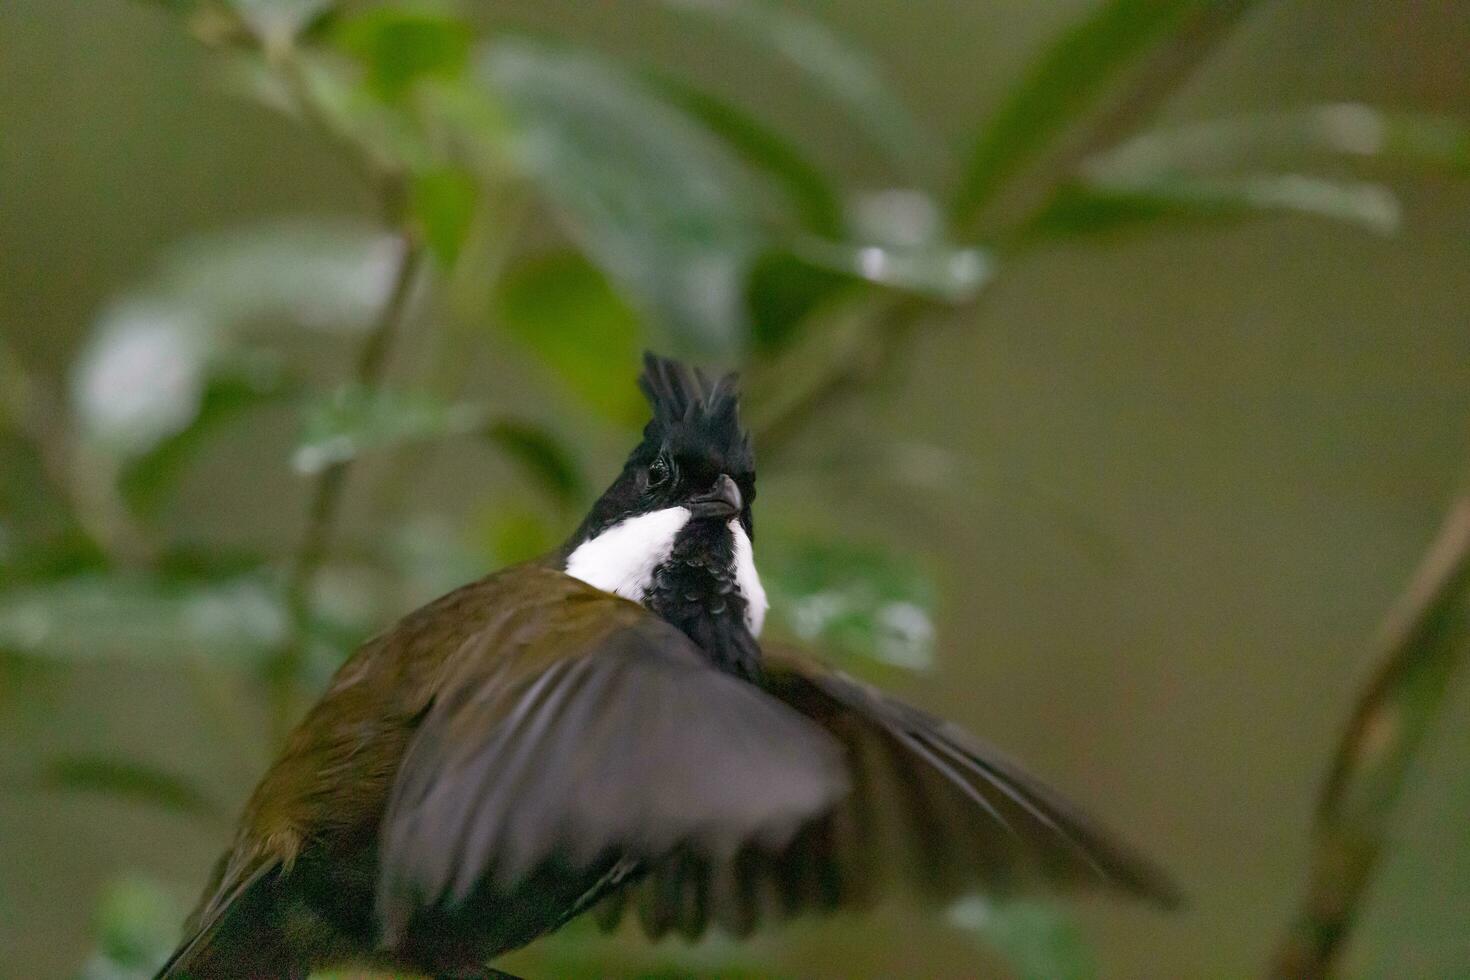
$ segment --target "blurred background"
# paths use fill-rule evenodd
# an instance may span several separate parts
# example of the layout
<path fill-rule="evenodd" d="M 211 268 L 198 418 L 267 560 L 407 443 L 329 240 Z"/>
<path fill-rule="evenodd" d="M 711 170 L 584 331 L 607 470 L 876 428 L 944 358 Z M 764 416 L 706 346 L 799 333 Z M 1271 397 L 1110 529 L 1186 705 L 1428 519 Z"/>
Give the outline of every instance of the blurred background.
<path fill-rule="evenodd" d="M 168 946 L 284 726 L 359 640 L 438 592 L 558 542 L 620 462 L 644 416 L 633 382 L 643 346 L 743 369 L 761 474 L 757 550 L 778 630 L 1002 745 L 1174 869 L 1193 901 L 1173 917 L 1088 899 L 970 904 L 944 917 L 905 907 L 792 925 L 750 944 L 658 945 L 575 926 L 502 964 L 527 976 L 1234 977 L 1262 972 L 1306 886 L 1314 803 L 1353 702 L 1378 657 L 1371 639 L 1460 487 L 1470 432 L 1470 4 L 1403 0 L 936 0 L 411 2 L 12 0 L 0 6 L 0 832 L 0 977 L 142 977 Z M 1390 844 L 1342 963 L 1347 976 L 1470 977 L 1470 685 L 1450 688 L 1399 799 Z"/>

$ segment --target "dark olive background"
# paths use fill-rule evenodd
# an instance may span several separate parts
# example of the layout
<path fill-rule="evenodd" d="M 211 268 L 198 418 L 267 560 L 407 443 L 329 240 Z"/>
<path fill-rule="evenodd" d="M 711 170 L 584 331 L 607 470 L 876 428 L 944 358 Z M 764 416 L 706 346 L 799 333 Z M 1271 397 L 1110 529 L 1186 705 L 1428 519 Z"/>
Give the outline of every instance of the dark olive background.
<path fill-rule="evenodd" d="M 921 333 L 886 388 L 819 423 L 803 446 L 870 440 L 876 432 L 934 444 L 969 458 L 942 495 L 916 493 L 886 477 L 833 479 L 797 473 L 763 484 L 761 506 L 776 528 L 810 522 L 917 544 L 942 571 L 941 658 L 937 673 L 905 683 L 906 692 L 1020 755 L 1175 868 L 1194 900 L 1176 917 L 1093 902 L 1082 913 L 1105 976 L 1239 976 L 1259 970 L 1301 886 L 1312 800 L 1356 687 L 1370 668 L 1368 638 L 1433 532 L 1470 445 L 1470 183 L 1405 179 L 1405 229 L 1390 239 L 1299 218 L 1161 232 L 1047 249 L 1009 270 L 978 311 Z M 188 234 L 269 215 L 368 213 L 369 205 L 320 146 L 289 124 L 210 87 L 205 54 L 162 12 L 110 0 L 11 0 L 0 6 L 0 326 L 33 361 L 58 372 L 104 301 L 143 274 L 157 249 Z M 1266 5 L 1166 108 L 1171 119 L 1348 99 L 1470 116 L 1470 5 L 1446 0 L 1286 0 Z M 8 793 L 0 802 L 0 977 L 61 976 L 85 954 L 97 888 L 117 872 L 144 867 L 177 882 L 199 882 L 222 837 L 180 819 L 97 799 Z M 1351 976 L 1470 976 L 1470 683 L 1456 689 L 1409 784 L 1395 842 L 1346 965 Z M 1039 43 L 1089 4 L 1027 0 L 837 0 L 803 5 L 872 49 L 925 120 L 956 139 L 985 114 Z M 53 684 L 0 728 L 0 763 L 10 772 L 47 749 L 107 743 L 201 772 L 237 800 L 256 761 L 218 758 L 188 739 L 199 709 L 170 672 L 98 667 Z M 487 16 L 735 84 L 808 133 L 811 146 L 861 180 L 872 166 L 812 103 L 789 99 L 790 79 L 642 3 L 521 0 L 484 5 Z M 923 917 L 894 912 L 789 929 L 766 942 L 780 971 L 801 977 L 971 976 L 979 967 L 972 940 Z M 243 428 L 190 477 L 172 520 L 225 541 L 289 538 L 303 504 L 303 486 L 284 465 L 291 423 Z M 421 491 L 450 515 L 475 506 L 496 477 L 493 466 L 458 458 L 426 469 Z M 476 386 L 502 393 L 526 386 L 494 360 L 477 367 Z M 330 379 L 341 367 L 326 348 L 304 350 Z"/>

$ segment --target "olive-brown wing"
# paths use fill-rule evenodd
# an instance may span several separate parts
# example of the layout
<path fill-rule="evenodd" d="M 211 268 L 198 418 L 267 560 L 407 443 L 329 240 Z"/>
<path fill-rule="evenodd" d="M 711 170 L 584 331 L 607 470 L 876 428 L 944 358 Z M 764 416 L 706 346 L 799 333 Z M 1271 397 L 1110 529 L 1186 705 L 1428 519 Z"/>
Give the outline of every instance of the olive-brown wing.
<path fill-rule="evenodd" d="M 508 894 L 543 867 L 595 869 L 615 858 L 641 867 L 653 865 L 671 853 L 687 853 L 711 861 L 725 860 L 750 844 L 779 850 L 797 829 L 830 809 L 848 791 L 840 747 L 820 726 L 755 686 L 714 670 L 682 633 L 632 603 L 606 596 L 565 606 L 554 616 L 496 623 L 449 663 L 399 769 L 381 831 L 380 907 L 390 930 L 423 907 L 453 907 L 484 886 Z"/>

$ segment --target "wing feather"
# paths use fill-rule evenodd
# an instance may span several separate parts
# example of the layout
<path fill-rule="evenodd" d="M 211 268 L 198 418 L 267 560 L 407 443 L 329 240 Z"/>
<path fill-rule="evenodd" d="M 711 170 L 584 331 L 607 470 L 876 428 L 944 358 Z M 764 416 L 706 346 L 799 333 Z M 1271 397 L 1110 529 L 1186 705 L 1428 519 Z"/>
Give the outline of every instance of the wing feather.
<path fill-rule="evenodd" d="M 743 852 L 724 867 L 713 867 L 708 919 L 734 935 L 745 935 L 763 922 L 799 912 L 863 907 L 891 886 L 903 887 L 930 901 L 947 903 L 974 893 L 1005 894 L 1020 890 L 1090 887 L 1108 889 L 1167 908 L 1179 903 L 1181 895 L 1161 869 L 1107 832 L 1075 806 L 998 751 L 963 730 L 858 681 L 803 660 L 766 655 L 764 689 L 829 731 L 844 747 L 851 791 L 832 809 L 805 825 L 785 848 L 773 854 Z M 659 908 L 664 867 L 655 867 L 637 887 L 646 923 L 662 926 L 668 913 Z M 773 890 L 778 899 L 774 908 L 753 898 Z M 603 923 L 616 922 L 615 909 L 603 909 Z M 667 929 L 646 929 L 654 937 Z"/>
<path fill-rule="evenodd" d="M 676 861 L 651 882 L 659 889 L 649 929 L 696 934 L 708 923 L 710 861 L 725 861 L 751 842 L 779 852 L 799 828 L 830 809 L 847 790 L 839 745 L 819 727 L 754 686 L 713 669 L 680 631 L 619 599 L 615 616 L 588 620 L 563 615 L 537 628 L 508 618 L 450 664 L 398 771 L 382 825 L 380 902 L 391 931 L 422 907 L 456 907 L 482 887 L 508 894 L 548 864 L 593 872 L 615 858 L 652 866 L 672 854 Z"/>

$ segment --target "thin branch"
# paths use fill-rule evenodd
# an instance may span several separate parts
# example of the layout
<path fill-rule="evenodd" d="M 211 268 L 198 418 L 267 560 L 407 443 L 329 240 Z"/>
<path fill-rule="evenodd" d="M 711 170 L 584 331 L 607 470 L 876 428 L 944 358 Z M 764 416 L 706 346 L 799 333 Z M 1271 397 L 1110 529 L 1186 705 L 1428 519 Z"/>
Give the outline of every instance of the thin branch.
<path fill-rule="evenodd" d="M 273 666 L 274 693 L 273 710 L 277 742 L 295 719 L 302 693 L 301 680 L 306 654 L 312 585 L 329 549 L 341 508 L 351 463 L 347 460 L 330 466 L 317 477 L 308 507 L 306 527 L 288 572 L 284 589 L 292 633 Z M 370 390 L 380 386 L 389 351 L 405 320 L 424 255 L 424 246 L 414 237 L 404 232 L 399 238 L 400 251 L 387 300 L 360 353 L 354 374 L 354 383 Z"/>
<path fill-rule="evenodd" d="M 1456 501 L 1411 583 L 1388 618 L 1381 633 L 1382 663 L 1359 700 L 1338 750 L 1320 802 L 1316 820 L 1314 854 L 1305 897 L 1276 954 L 1270 974 L 1282 980 L 1330 977 L 1382 854 L 1391 820 L 1415 753 L 1440 710 L 1447 687 L 1470 647 L 1470 495 L 1468 491 Z"/>
<path fill-rule="evenodd" d="M 78 526 L 112 564 L 144 565 L 154 556 L 151 542 L 116 493 L 116 481 L 110 462 L 84 450 L 67 424 L 67 415 L 58 397 L 26 366 L 4 338 L 0 336 L 0 422 L 7 423 L 14 432 L 30 444 L 40 462 L 42 474 Z"/>

